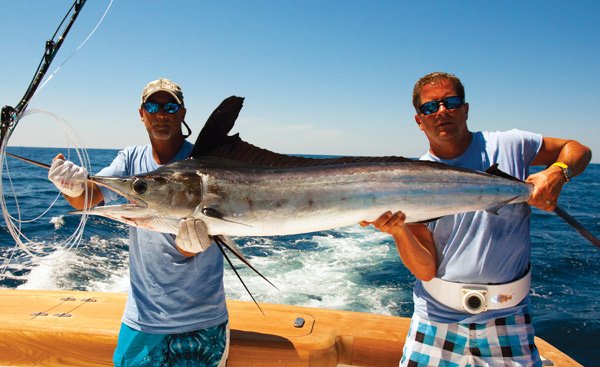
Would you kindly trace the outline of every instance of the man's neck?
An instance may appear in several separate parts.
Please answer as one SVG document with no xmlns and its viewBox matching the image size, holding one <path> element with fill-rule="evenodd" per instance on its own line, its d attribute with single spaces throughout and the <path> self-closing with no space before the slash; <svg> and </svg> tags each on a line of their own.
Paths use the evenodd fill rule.
<svg viewBox="0 0 600 367">
<path fill-rule="evenodd" d="M 472 139 L 472 134 L 473 133 L 469 132 L 459 139 L 461 140 L 450 142 L 444 142 L 440 143 L 436 142 L 434 144 L 430 140 L 430 153 L 439 158 L 444 159 L 453 159 L 458 157 L 465 153 L 469 147 Z"/>
<path fill-rule="evenodd" d="M 168 163 L 174 159 L 177 154 L 180 150 L 185 140 L 182 136 L 177 138 L 171 139 L 167 141 L 151 141 L 152 147 L 152 152 L 155 162 L 161 165 Z"/>
</svg>

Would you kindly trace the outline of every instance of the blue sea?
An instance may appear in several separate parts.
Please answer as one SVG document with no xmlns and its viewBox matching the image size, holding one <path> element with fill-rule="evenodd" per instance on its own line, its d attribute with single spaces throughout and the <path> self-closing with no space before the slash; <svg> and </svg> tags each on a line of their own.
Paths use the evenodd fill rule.
<svg viewBox="0 0 600 367">
<path fill-rule="evenodd" d="M 255 266 L 278 287 L 279 292 L 238 262 L 233 262 L 258 301 L 367 312 L 410 317 L 413 309 L 411 291 L 414 278 L 403 266 L 397 254 L 391 236 L 357 225 L 335 230 L 292 236 L 251 238 L 247 237 L 233 239 Z M 7 157 L 8 169 L 4 167 L 2 181 L 6 205 L 15 225 L 28 240 L 27 251 L 17 247 L 4 222 L 0 228 L 0 287 L 26 289 L 58 289 L 115 292 L 125 292 L 128 287 L 128 262 L 127 229 L 125 225 L 104 218 L 89 217 L 80 240 L 68 238 L 77 232 L 81 216 L 67 214 L 72 210 L 47 180 L 47 170 Z M 600 365 L 600 249 L 594 247 L 554 214 L 543 212 L 534 208 L 532 218 L 533 260 L 533 278 L 532 297 L 536 334 L 587 366 Z M 592 163 L 584 173 L 565 186 L 559 204 L 596 235 L 600 237 L 600 165 Z M 67 149 L 8 147 L 9 152 L 49 164 L 54 155 Z M 251 300 L 232 270 L 226 264 L 225 284 L 228 298 Z M 92 173 L 111 163 L 117 151 L 88 149 Z"/>
</svg>

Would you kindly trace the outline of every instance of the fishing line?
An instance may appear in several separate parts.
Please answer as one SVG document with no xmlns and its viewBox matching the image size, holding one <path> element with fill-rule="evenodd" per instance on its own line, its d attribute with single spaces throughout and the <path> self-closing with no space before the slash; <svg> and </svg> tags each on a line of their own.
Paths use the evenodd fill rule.
<svg viewBox="0 0 600 367">
<path fill-rule="evenodd" d="M 11 261 L 19 248 L 29 255 L 31 262 L 44 260 L 57 257 L 48 254 L 43 248 L 38 251 L 32 250 L 33 242 L 23 233 L 22 224 L 35 222 L 46 215 L 62 194 L 58 193 L 50 205 L 43 213 L 32 219 L 24 220 L 21 214 L 21 209 L 16 191 L 11 178 L 8 164 L 5 154 L 9 139 L 21 118 L 27 115 L 27 107 L 37 88 L 78 15 L 87 0 L 75 0 L 73 4 L 60 23 L 50 40 L 46 42 L 46 49 L 34 76 L 22 99 L 15 109 L 6 105 L 2 109 L 2 117 L 0 147 L 0 204 L 7 228 L 16 243 L 6 262 L 0 263 L 0 277 L 3 277 Z M 45 112 L 62 126 L 68 145 L 66 159 L 70 160 L 71 152 L 71 142 L 74 142 L 74 149 L 81 165 L 90 171 L 90 166 L 88 154 L 75 131 L 68 123 L 55 115 Z M 43 83 L 40 88 L 44 88 L 48 83 L 61 69 L 87 42 L 103 22 L 114 1 L 110 0 L 107 7 L 94 28 L 83 41 L 58 67 Z M 79 224 L 74 232 L 65 240 L 57 245 L 61 248 L 72 249 L 80 243 L 87 218 L 87 209 L 84 208 Z M 9 211 L 5 201 L 3 171 L 6 167 L 7 177 L 16 210 L 16 217 L 12 216 Z M 85 207 L 88 206 L 89 197 L 86 184 L 85 189 Z M 67 25 L 62 28 L 70 14 L 71 18 Z M 63 33 L 56 39 L 61 29 Z"/>
<path fill-rule="evenodd" d="M 7 177 L 3 177 L 4 169 L 0 169 L 0 204 L 8 231 L 16 242 L 16 246 L 30 256 L 32 261 L 41 262 L 58 258 L 54 253 L 48 253 L 48 249 L 43 247 L 37 251 L 33 248 L 40 243 L 31 240 L 23 231 L 23 224 L 35 222 L 45 216 L 61 196 L 59 191 L 50 205 L 40 214 L 31 219 L 24 219 L 21 212 L 22 208 L 19 202 L 19 196 L 11 175 L 5 152 L 6 144 L 3 144 L 0 150 L 0 154 L 3 158 L 3 166 L 6 170 Z M 34 110 L 28 110 L 22 115 L 23 119 L 35 114 L 43 114 L 50 118 L 62 128 L 67 144 L 66 159 L 77 162 L 91 172 L 91 166 L 88 154 L 75 130 L 63 119 L 56 115 L 46 111 Z M 88 218 L 88 209 L 83 209 L 77 228 L 70 236 L 58 243 L 52 243 L 53 247 L 69 250 L 76 248 L 81 241 L 85 225 Z M 15 209 L 15 215 L 11 214 L 7 205 L 6 197 L 12 198 Z M 85 189 L 85 206 L 88 207 L 89 195 L 86 184 Z M 10 191 L 5 191 L 5 179 L 9 185 Z M 6 271 L 8 263 L 3 265 L 2 275 Z M 12 259 L 15 252 L 14 249 L 8 260 Z M 66 251 L 59 256 L 65 255 Z"/>
<path fill-rule="evenodd" d="M 103 22 L 111 7 L 114 0 L 110 0 L 108 5 L 103 14 L 96 25 L 88 35 L 78 47 L 58 66 L 52 74 L 50 74 L 39 88 L 38 90 L 43 89 L 52 78 L 61 70 L 62 66 L 66 64 L 71 58 L 73 56 L 83 47 L 96 31 Z M 57 31 L 58 33 L 58 28 Z"/>
<path fill-rule="evenodd" d="M 46 214 L 55 203 L 61 196 L 59 192 L 55 197 L 53 201 L 47 209 L 42 213 L 36 217 L 28 220 L 24 219 L 20 217 L 20 208 L 18 200 L 14 198 L 15 202 L 16 210 L 18 214 L 18 218 L 11 217 L 11 219 L 16 220 L 20 223 L 28 223 L 35 222 Z M 7 178 L 9 182 L 11 191 L 9 192 L 15 192 L 14 186 L 12 180 L 9 167 L 6 158 L 6 152 L 3 152 L 4 156 L 4 166 L 6 170 L 7 174 Z M 0 182 L 0 192 L 2 192 L 2 182 Z M 1 178 L 1 171 L 0 176 Z"/>
</svg>

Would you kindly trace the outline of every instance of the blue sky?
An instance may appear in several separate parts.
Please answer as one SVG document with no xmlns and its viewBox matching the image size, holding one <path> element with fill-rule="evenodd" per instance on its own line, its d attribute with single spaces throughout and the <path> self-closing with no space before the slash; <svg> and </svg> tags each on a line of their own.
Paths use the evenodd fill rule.
<svg viewBox="0 0 600 367">
<path fill-rule="evenodd" d="M 229 95 L 245 96 L 245 105 L 234 128 L 247 142 L 282 153 L 360 155 L 388 155 L 419 156 L 427 149 L 427 141 L 415 124 L 411 99 L 412 87 L 419 77 L 432 71 L 449 71 L 462 78 L 470 105 L 469 127 L 473 130 L 502 130 L 517 128 L 538 132 L 542 135 L 577 139 L 595 152 L 593 162 L 600 162 L 600 125 L 598 109 L 600 98 L 600 1 L 531 1 L 205 1 L 115 0 L 104 22 L 86 45 L 69 59 L 51 81 L 36 94 L 29 107 L 49 111 L 61 117 L 75 128 L 87 148 L 116 148 L 148 142 L 137 112 L 141 90 L 148 81 L 161 77 L 171 78 L 183 87 L 188 113 L 186 119 L 196 134 L 214 108 Z M 53 0 L 21 0 L 2 3 L 0 70 L 0 104 L 15 106 L 22 96 L 42 55 L 45 43 L 72 2 Z M 62 129 L 47 117 L 23 119 L 11 140 L 10 145 L 41 146 L 67 146 Z M 106 8 L 109 0 L 88 1 L 51 68 L 53 72 L 86 39 Z"/>
</svg>

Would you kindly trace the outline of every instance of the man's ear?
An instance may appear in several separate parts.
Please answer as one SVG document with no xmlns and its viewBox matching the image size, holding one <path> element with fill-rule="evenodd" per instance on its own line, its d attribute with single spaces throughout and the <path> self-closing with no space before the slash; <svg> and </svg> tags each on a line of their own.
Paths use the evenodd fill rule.
<svg viewBox="0 0 600 367">
<path fill-rule="evenodd" d="M 415 121 L 417 124 L 420 130 L 422 131 L 424 130 L 423 125 L 421 118 L 419 114 L 415 114 Z"/>
</svg>

